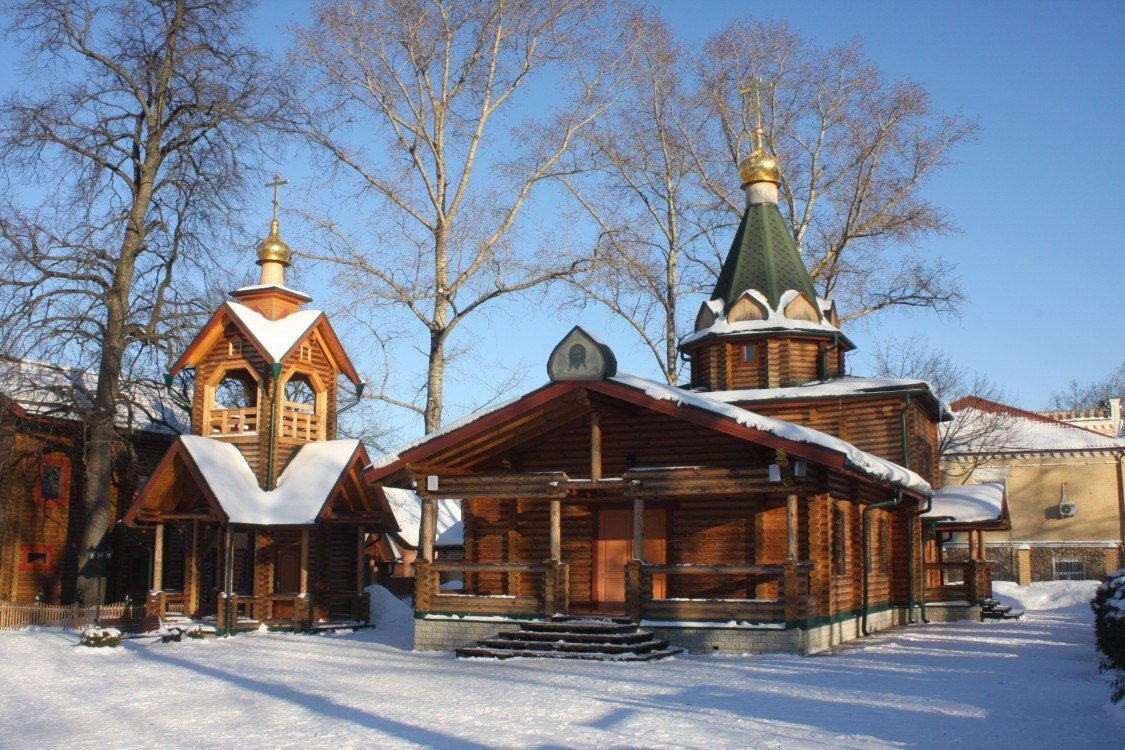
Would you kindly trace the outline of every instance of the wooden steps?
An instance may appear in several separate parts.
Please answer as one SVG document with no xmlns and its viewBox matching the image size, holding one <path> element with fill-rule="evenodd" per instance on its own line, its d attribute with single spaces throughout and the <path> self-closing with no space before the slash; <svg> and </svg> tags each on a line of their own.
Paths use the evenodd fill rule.
<svg viewBox="0 0 1125 750">
<path fill-rule="evenodd" d="M 682 649 L 670 646 L 666 640 L 655 638 L 652 630 L 643 630 L 624 618 L 593 618 L 557 615 L 549 621 L 525 623 L 520 629 L 502 632 L 495 636 L 481 640 L 476 645 L 457 649 L 455 654 L 460 658 L 479 658 L 506 659 L 519 657 L 530 658 L 552 658 L 634 662 L 658 660 L 681 653 Z"/>
<path fill-rule="evenodd" d="M 993 598 L 988 598 L 982 603 L 981 614 L 981 620 L 993 619 L 994 620 L 1003 620 L 1018 619 L 1025 614 L 1021 611 L 1013 611 L 1011 607 L 1002 605 L 999 601 Z"/>
</svg>

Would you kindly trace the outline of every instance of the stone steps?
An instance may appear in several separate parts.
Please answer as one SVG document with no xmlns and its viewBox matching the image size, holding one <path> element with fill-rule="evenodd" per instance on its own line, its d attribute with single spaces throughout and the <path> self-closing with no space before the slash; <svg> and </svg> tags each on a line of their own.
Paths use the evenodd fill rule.
<svg viewBox="0 0 1125 750">
<path fill-rule="evenodd" d="M 671 647 L 666 640 L 655 638 L 653 631 L 641 629 L 625 618 L 598 618 L 556 615 L 549 621 L 524 623 L 518 630 L 504 631 L 497 635 L 482 639 L 476 645 L 455 649 L 458 658 L 480 658 L 505 659 L 518 657 L 531 658 L 551 658 L 617 661 L 653 661 L 680 653 L 682 649 Z"/>
</svg>

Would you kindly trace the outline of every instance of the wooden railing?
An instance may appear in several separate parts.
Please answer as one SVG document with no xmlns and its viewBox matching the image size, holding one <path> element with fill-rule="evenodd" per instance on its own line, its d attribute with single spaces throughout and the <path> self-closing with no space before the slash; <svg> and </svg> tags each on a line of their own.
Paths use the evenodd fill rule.
<svg viewBox="0 0 1125 750">
<path fill-rule="evenodd" d="M 93 606 L 30 604 L 22 605 L 0 602 L 0 630 L 16 630 L 31 626 L 77 630 L 82 630 L 93 625 L 99 614 L 99 608 Z M 100 606 L 100 621 L 105 626 L 119 627 L 122 623 L 140 622 L 144 616 L 144 606 L 137 604 L 114 603 Z"/>
<path fill-rule="evenodd" d="M 209 416 L 209 431 L 211 435 L 236 435 L 256 432 L 258 428 L 258 407 L 248 407 L 239 409 L 211 409 Z"/>
<path fill-rule="evenodd" d="M 486 615 L 525 616 L 542 616 L 566 611 L 569 603 L 569 567 L 565 562 L 549 561 L 540 564 L 511 562 L 497 563 L 484 563 L 440 560 L 428 563 L 423 561 L 416 563 L 415 610 L 442 613 L 472 613 Z M 505 580 L 504 595 L 465 594 L 440 589 L 440 578 L 442 573 L 480 574 L 485 573 L 502 573 Z M 535 596 L 521 596 L 522 578 L 525 574 L 542 576 L 542 582 Z"/>
<path fill-rule="evenodd" d="M 321 441 L 325 439 L 322 417 L 313 411 L 309 405 L 296 402 L 282 401 L 281 422 L 279 433 L 281 437 L 312 441 Z"/>
<path fill-rule="evenodd" d="M 809 574 L 814 566 L 806 562 L 792 562 L 779 565 L 680 565 L 646 564 L 634 560 L 626 565 L 626 614 L 635 620 L 659 620 L 742 621 L 754 623 L 781 623 L 805 619 L 812 609 L 809 593 Z M 777 598 L 759 599 L 751 596 L 723 598 L 654 598 L 653 579 L 657 574 L 669 578 L 681 576 L 733 577 L 745 585 L 745 590 L 750 594 L 757 586 L 777 581 Z M 668 580 L 668 589 L 675 589 L 674 581 Z"/>
<path fill-rule="evenodd" d="M 969 560 L 954 562 L 928 562 L 924 564 L 926 588 L 925 594 L 927 601 L 934 602 L 966 601 L 974 603 L 979 602 L 990 596 L 992 592 L 991 581 L 992 562 L 986 561 Z"/>
</svg>

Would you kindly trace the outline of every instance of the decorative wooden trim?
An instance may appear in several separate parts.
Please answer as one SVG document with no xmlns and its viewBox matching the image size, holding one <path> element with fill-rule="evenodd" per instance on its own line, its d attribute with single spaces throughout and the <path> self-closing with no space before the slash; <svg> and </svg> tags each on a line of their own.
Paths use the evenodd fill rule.
<svg viewBox="0 0 1125 750">
<path fill-rule="evenodd" d="M 58 546 L 54 545 L 21 545 L 18 571 L 52 572 L 56 570 Z M 45 554 L 45 561 L 41 563 L 30 563 L 27 559 L 29 554 Z"/>
</svg>

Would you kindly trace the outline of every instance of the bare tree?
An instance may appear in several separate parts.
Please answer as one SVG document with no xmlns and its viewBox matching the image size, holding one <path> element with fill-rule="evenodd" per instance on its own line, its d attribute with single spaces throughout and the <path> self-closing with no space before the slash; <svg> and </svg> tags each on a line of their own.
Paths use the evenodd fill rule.
<svg viewBox="0 0 1125 750">
<path fill-rule="evenodd" d="M 950 150 L 976 136 L 977 125 L 959 116 L 937 112 L 925 87 L 910 81 L 890 82 L 863 54 L 858 40 L 827 51 L 790 31 L 783 22 L 736 21 L 708 41 L 695 61 L 700 88 L 700 136 L 690 141 L 702 184 L 732 226 L 743 209 L 743 200 L 732 181 L 734 163 L 749 150 L 747 140 L 753 127 L 751 110 L 740 92 L 754 76 L 775 84 L 764 99 L 767 144 L 782 162 L 782 210 L 791 225 L 793 236 L 820 291 L 840 303 L 844 320 L 859 318 L 890 307 L 912 307 L 952 312 L 963 296 L 952 267 L 941 258 L 927 257 L 918 251 L 925 241 L 957 229 L 947 212 L 923 198 L 922 189 L 932 176 L 950 165 Z M 713 251 L 719 255 L 726 247 L 717 243 Z"/>
<path fill-rule="evenodd" d="M 1001 387 L 979 372 L 971 372 L 954 362 L 947 353 L 930 348 L 922 338 L 914 336 L 905 340 L 895 341 L 878 347 L 874 352 L 873 373 L 876 377 L 923 379 L 929 383 L 938 397 L 947 403 L 960 402 L 966 406 L 954 414 L 954 420 L 939 425 L 939 455 L 946 459 L 955 456 L 956 460 L 943 460 L 942 472 L 967 484 L 976 471 L 996 453 L 1012 447 L 1017 421 L 1007 407 L 1008 397 Z"/>
<path fill-rule="evenodd" d="M 1109 399 L 1114 397 L 1125 398 L 1125 361 L 1117 369 L 1102 378 L 1084 382 L 1072 379 L 1065 388 L 1054 393 L 1052 397 L 1052 403 L 1055 409 L 1089 409 L 1105 407 Z"/>
<path fill-rule="evenodd" d="M 493 302 L 562 279 L 585 266 L 585 258 L 567 251 L 560 235 L 547 232 L 531 240 L 517 236 L 523 212 L 533 192 L 556 175 L 576 138 L 612 105 L 636 43 L 599 0 L 336 0 L 320 5 L 310 26 L 297 30 L 296 61 L 305 77 L 294 128 L 326 161 L 329 179 L 364 217 L 362 232 L 382 238 L 385 247 L 376 249 L 330 217 L 320 222 L 321 252 L 309 254 L 334 264 L 339 288 L 352 310 L 381 317 L 380 325 L 401 332 L 409 341 L 425 337 L 426 378 L 416 395 L 392 401 L 421 415 L 428 433 L 442 423 L 446 369 L 468 348 L 450 338 L 466 319 Z M 527 106 L 526 89 L 533 85 L 551 88 L 550 105 Z M 534 252 L 520 249 L 521 240 L 538 246 Z"/>
<path fill-rule="evenodd" d="M 682 297 L 702 289 L 700 267 L 685 256 L 702 241 L 714 212 L 705 211 L 707 195 L 700 189 L 687 144 L 696 129 L 686 68 L 687 50 L 676 43 L 666 23 L 653 10 L 641 10 L 631 21 L 640 45 L 633 69 L 634 75 L 618 106 L 585 132 L 574 154 L 573 168 L 559 176 L 598 231 L 598 263 L 569 281 L 626 322 L 649 350 L 669 383 L 676 384 L 682 368 L 677 349 Z"/>
<path fill-rule="evenodd" d="M 102 546 L 111 521 L 109 486 L 117 437 L 116 420 L 123 404 L 122 383 L 162 365 L 172 342 L 194 327 L 208 291 L 188 284 L 182 270 L 214 265 L 206 250 L 229 226 L 233 205 L 240 196 L 246 147 L 254 145 L 254 126 L 273 117 L 279 109 L 265 58 L 239 41 L 250 3 L 234 0 L 106 0 L 28 0 L 12 5 L 10 32 L 27 50 L 24 92 L 8 98 L 0 108 L 0 155 L 9 187 L 0 214 L 0 259 L 4 296 L 0 320 L 12 350 L 50 351 L 62 361 L 96 370 L 97 380 L 86 419 L 85 531 L 80 544 L 79 590 L 92 601 L 100 572 L 91 567 L 88 550 Z"/>
</svg>

